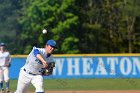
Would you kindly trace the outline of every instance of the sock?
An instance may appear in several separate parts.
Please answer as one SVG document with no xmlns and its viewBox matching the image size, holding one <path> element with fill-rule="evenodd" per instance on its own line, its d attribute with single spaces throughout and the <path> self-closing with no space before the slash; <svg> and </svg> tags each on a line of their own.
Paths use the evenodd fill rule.
<svg viewBox="0 0 140 93">
<path fill-rule="evenodd" d="M 9 89 L 9 82 L 10 81 L 6 82 L 6 89 Z"/>
<path fill-rule="evenodd" d="M 38 93 L 45 93 L 43 92 L 35 92 Z"/>
<path fill-rule="evenodd" d="M 3 82 L 0 82 L 0 89 L 3 89 Z"/>
</svg>

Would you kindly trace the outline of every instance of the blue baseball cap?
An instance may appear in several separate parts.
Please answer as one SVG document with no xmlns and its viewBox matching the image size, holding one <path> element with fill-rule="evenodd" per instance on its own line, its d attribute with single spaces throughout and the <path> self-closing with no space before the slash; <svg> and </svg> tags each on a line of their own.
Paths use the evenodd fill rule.
<svg viewBox="0 0 140 93">
<path fill-rule="evenodd" d="M 5 43 L 0 43 L 0 46 L 5 46 Z"/>
<path fill-rule="evenodd" d="M 56 48 L 56 41 L 52 40 L 48 40 L 46 44 Z"/>
</svg>

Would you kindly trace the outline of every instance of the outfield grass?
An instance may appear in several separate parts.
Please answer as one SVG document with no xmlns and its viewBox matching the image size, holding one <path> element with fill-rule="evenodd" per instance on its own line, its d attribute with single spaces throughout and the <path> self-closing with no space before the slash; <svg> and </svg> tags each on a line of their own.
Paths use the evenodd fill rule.
<svg viewBox="0 0 140 93">
<path fill-rule="evenodd" d="M 48 90 L 140 90 L 140 79 L 45 79 L 44 81 L 45 89 Z M 12 91 L 17 89 L 16 88 L 17 80 L 11 80 L 10 84 L 10 88 Z M 33 91 L 34 89 L 35 88 L 31 85 L 29 88 L 29 90 Z"/>
</svg>

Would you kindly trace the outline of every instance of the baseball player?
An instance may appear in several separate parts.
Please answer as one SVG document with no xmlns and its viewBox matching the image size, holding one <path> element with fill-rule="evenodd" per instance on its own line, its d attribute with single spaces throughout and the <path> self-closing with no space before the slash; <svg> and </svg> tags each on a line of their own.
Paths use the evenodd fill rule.
<svg viewBox="0 0 140 93">
<path fill-rule="evenodd" d="M 46 43 L 44 48 L 41 48 L 33 47 L 32 51 L 30 53 L 27 57 L 25 65 L 21 68 L 19 75 L 17 87 L 17 91 L 16 89 L 15 93 L 27 93 L 27 89 L 29 84 L 32 83 L 32 84 L 35 88 L 36 93 L 44 93 L 43 78 L 44 74 L 45 75 L 47 76 L 52 74 L 53 68 L 55 65 L 54 60 L 52 54 L 56 47 L 56 42 L 53 40 L 48 40 L 47 43 Z"/>
<path fill-rule="evenodd" d="M 9 69 L 11 60 L 10 53 L 9 52 L 5 50 L 5 44 L 4 43 L 0 43 L 0 88 L 2 92 L 3 93 L 4 93 L 3 82 L 4 80 L 6 84 L 6 93 L 7 93 L 11 92 L 9 90 Z"/>
</svg>

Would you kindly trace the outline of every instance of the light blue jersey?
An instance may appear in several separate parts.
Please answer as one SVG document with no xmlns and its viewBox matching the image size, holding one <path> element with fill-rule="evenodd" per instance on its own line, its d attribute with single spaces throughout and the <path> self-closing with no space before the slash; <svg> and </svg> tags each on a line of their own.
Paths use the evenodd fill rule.
<svg viewBox="0 0 140 93">
<path fill-rule="evenodd" d="M 0 66 L 4 66 L 9 64 L 11 61 L 10 53 L 6 51 L 2 52 L 0 50 Z"/>
<path fill-rule="evenodd" d="M 39 48 L 33 47 L 32 51 L 30 53 L 27 57 L 25 65 L 20 69 L 25 69 L 26 71 L 26 72 L 39 75 L 40 74 L 41 75 L 42 74 L 42 70 L 44 67 L 41 61 L 38 59 L 37 58 L 34 53 L 35 48 L 36 49 L 40 52 L 38 53 L 41 54 L 44 59 L 47 63 L 54 62 L 54 60 L 52 56 L 53 55 L 47 56 L 46 50 L 45 52 L 45 48 Z"/>
</svg>

